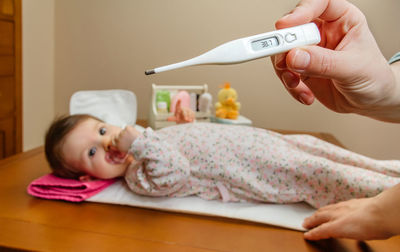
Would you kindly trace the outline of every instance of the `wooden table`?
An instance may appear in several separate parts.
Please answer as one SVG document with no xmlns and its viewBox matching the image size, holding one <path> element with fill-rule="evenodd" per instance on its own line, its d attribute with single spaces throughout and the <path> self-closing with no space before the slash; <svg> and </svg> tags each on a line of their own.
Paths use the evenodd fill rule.
<svg viewBox="0 0 400 252">
<path fill-rule="evenodd" d="M 260 224 L 217 217 L 211 217 L 165 212 L 126 206 L 86 202 L 82 203 L 73 203 L 40 199 L 32 197 L 26 193 L 26 187 L 32 180 L 49 172 L 49 168 L 44 156 L 43 147 L 34 149 L 0 161 L 0 250 L 17 249 L 48 251 L 160 251 L 293 251 L 400 251 L 400 237 L 396 237 L 383 241 L 376 241 L 360 242 L 343 239 L 332 239 L 315 242 L 309 242 L 304 240 L 301 232 Z M 332 143 L 341 145 L 332 135 L 324 133 L 310 133 Z M 279 131 L 285 133 L 296 133 L 298 132 Z"/>
</svg>

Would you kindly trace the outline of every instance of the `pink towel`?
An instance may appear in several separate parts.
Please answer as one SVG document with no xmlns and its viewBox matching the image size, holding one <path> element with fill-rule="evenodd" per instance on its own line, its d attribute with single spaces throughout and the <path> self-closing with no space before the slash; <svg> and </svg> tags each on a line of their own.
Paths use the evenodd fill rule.
<svg viewBox="0 0 400 252">
<path fill-rule="evenodd" d="M 116 179 L 102 180 L 85 181 L 85 182 L 73 179 L 68 179 L 60 178 L 51 174 L 47 174 L 31 182 L 27 189 L 28 193 L 33 196 L 48 199 L 54 199 L 70 201 L 75 202 L 79 202 L 84 200 L 98 193 L 116 181 Z"/>
</svg>

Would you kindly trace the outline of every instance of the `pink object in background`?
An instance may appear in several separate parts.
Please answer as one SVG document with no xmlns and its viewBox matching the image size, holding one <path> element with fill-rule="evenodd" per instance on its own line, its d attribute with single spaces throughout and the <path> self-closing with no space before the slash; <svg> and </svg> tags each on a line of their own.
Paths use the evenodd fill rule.
<svg viewBox="0 0 400 252">
<path fill-rule="evenodd" d="M 177 101 L 180 100 L 181 100 L 181 107 L 186 107 L 190 108 L 190 96 L 188 92 L 186 91 L 180 91 L 173 97 L 171 103 L 170 112 L 175 113 Z"/>
</svg>

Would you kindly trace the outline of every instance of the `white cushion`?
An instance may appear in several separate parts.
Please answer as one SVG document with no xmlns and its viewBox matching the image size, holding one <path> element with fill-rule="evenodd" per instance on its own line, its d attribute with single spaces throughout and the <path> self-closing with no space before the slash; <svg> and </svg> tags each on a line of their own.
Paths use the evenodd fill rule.
<svg viewBox="0 0 400 252">
<path fill-rule="evenodd" d="M 90 114 L 108 123 L 122 128 L 128 125 L 135 125 L 137 117 L 137 103 L 136 96 L 133 92 L 126 90 L 110 89 L 112 90 L 88 90 L 75 92 L 71 97 L 70 102 L 70 114 Z"/>
</svg>

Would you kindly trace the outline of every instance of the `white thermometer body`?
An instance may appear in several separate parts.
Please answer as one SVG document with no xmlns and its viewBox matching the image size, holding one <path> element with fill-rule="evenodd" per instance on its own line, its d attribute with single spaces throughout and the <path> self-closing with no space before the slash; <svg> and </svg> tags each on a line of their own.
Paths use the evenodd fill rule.
<svg viewBox="0 0 400 252">
<path fill-rule="evenodd" d="M 194 65 L 215 64 L 235 64 L 273 55 L 288 51 L 293 48 L 307 45 L 318 44 L 320 41 L 320 34 L 317 26 L 313 23 L 310 23 L 302 25 L 288 28 L 238 39 L 223 44 L 197 57 L 181 62 L 145 71 L 146 75 L 152 74 L 175 69 Z"/>
</svg>

